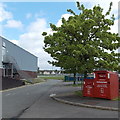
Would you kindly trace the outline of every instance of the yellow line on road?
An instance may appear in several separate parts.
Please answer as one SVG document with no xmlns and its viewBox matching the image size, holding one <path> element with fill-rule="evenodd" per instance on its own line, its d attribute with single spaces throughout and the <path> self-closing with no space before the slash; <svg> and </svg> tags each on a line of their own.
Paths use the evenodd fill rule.
<svg viewBox="0 0 120 120">
<path fill-rule="evenodd" d="M 0 92 L 4 92 L 14 90 L 14 89 L 26 87 L 28 85 L 24 85 L 26 86 L 23 86 L 12 88 L 4 90 L 0 90 Z"/>
<path fill-rule="evenodd" d="M 0 90 L 0 92 L 4 92 L 9 91 L 20 88 L 23 88 L 28 86 L 32 86 L 43 83 L 42 81 L 41 83 L 37 83 L 28 85 L 25 85 L 17 87 L 4 90 Z"/>
</svg>

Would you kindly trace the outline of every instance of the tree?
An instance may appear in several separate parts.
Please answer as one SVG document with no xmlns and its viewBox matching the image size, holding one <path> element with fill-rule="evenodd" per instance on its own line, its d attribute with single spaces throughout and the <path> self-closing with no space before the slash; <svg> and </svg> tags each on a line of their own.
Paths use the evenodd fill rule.
<svg viewBox="0 0 120 120">
<path fill-rule="evenodd" d="M 119 53 L 115 53 L 115 50 L 119 48 L 120 46 L 119 41 L 120 43 L 120 37 L 118 37 L 118 34 L 110 32 L 111 27 L 112 25 L 113 27 L 115 18 L 114 15 L 110 15 L 112 3 L 110 3 L 109 9 L 104 15 L 103 13 L 103 9 L 98 5 L 99 6 L 95 6 L 91 9 L 86 8 L 78 2 L 77 3 L 77 7 L 80 12 L 81 13 L 77 14 L 73 11 L 70 9 L 66 10 L 72 14 L 69 18 L 70 19 L 66 20 L 62 17 L 62 25 L 59 27 L 53 24 L 49 24 L 53 32 L 53 34 L 49 34 L 48 36 L 46 32 L 45 32 L 41 35 L 45 36 L 44 41 L 45 44 L 44 49 L 48 54 L 50 54 L 54 61 L 48 62 L 63 69 L 67 72 L 71 73 L 75 73 L 74 74 L 75 77 L 76 73 L 82 73 L 84 74 L 84 78 L 88 75 L 86 74 L 98 68 L 101 69 L 114 70 L 118 70 L 119 59 L 118 59 L 120 55 Z M 109 19 L 107 17 L 111 16 Z"/>
</svg>

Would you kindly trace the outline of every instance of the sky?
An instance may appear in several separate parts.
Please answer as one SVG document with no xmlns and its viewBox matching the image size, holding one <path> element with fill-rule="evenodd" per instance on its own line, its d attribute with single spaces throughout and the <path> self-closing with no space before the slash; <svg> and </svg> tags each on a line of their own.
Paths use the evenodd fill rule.
<svg viewBox="0 0 120 120">
<path fill-rule="evenodd" d="M 7 2 L 6 0 L 5 1 L 0 3 L 0 30 L 0 36 L 2 36 L 21 47 L 38 57 L 38 65 L 41 70 L 56 69 L 60 69 L 58 68 L 53 66 L 48 63 L 48 61 L 52 61 L 53 60 L 50 56 L 50 55 L 46 53 L 43 49 L 44 43 L 44 37 L 42 36 L 42 32 L 46 32 L 50 33 L 52 32 L 50 28 L 49 24 L 52 23 L 58 26 L 62 25 L 61 24 L 61 18 L 63 17 L 66 19 L 68 19 L 70 15 L 71 14 L 67 12 L 67 9 L 71 9 L 77 13 L 79 13 L 79 11 L 77 10 L 75 1 L 71 2 L 67 1 L 68 2 L 62 2 L 64 1 L 58 2 L 56 1 L 52 2 L 48 0 L 45 2 L 28 2 L 30 1 L 24 2 L 17 2 L 11 1 Z M 84 4 L 86 8 L 91 8 L 95 5 L 99 5 L 104 9 L 104 13 L 108 10 L 109 6 L 109 4 L 111 1 L 113 2 L 112 11 L 111 13 L 115 15 L 115 23 L 113 27 L 111 27 L 111 32 L 116 33 L 118 33 L 118 0 L 79 0 L 81 4 Z"/>
</svg>

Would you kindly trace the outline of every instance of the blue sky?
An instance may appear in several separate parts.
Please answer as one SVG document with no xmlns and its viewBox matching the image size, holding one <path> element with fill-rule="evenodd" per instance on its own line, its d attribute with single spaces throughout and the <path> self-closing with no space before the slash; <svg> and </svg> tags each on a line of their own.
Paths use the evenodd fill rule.
<svg viewBox="0 0 120 120">
<path fill-rule="evenodd" d="M 19 2 L 21 3 L 15 2 L 17 3 L 12 2 L 10 3 L 5 3 L 6 7 L 7 5 L 6 10 L 11 12 L 14 16 L 15 21 L 16 20 L 18 20 L 22 21 L 22 25 L 23 23 L 25 27 L 29 25 L 33 20 L 34 22 L 36 18 L 45 18 L 47 22 L 47 27 L 49 27 L 49 23 L 53 23 L 56 24 L 61 17 L 62 14 L 66 14 L 68 8 L 72 8 L 73 10 L 77 11 L 76 6 L 75 8 L 75 3 L 71 2 L 59 2 L 61 3 L 45 2 L 46 3 L 42 2 Z M 3 31 L 3 35 L 8 35 L 6 36 L 10 39 L 19 39 L 19 34 L 21 34 L 25 32 L 25 28 L 24 30 L 18 29 L 17 30 L 15 29 L 4 28 Z M 27 14 L 29 14 L 29 18 L 27 18 Z M 3 23 L 4 25 L 6 21 L 4 21 Z M 31 18 L 30 16 L 31 14 Z"/>
<path fill-rule="evenodd" d="M 14 16 L 14 19 L 17 20 L 22 21 L 22 24 L 24 24 L 24 27 L 28 26 L 33 20 L 34 22 L 36 18 L 45 18 L 47 22 L 47 27 L 49 27 L 49 23 L 51 23 L 56 24 L 61 17 L 62 14 L 68 14 L 67 9 L 71 9 L 75 11 L 77 13 L 79 12 L 76 7 L 76 6 L 75 2 L 58 2 L 60 3 L 56 2 L 9 2 L 7 3 L 6 1 L 5 6 L 6 4 L 6 10 L 11 12 Z M 17 29 L 10 29 L 6 27 L 3 30 L 3 35 L 8 37 L 10 39 L 19 39 L 19 34 L 21 34 L 25 32 L 25 29 L 23 30 L 19 29 L 15 30 Z M 88 3 L 83 4 L 86 5 L 88 7 L 90 7 L 90 3 L 86 2 Z M 4 25 L 6 21 L 5 20 L 2 24 Z M 31 17 L 27 18 L 27 14 L 29 17 L 31 14 Z"/>
<path fill-rule="evenodd" d="M 56 26 L 60 26 L 61 24 L 61 17 L 63 17 L 67 20 L 70 15 L 67 11 L 67 9 L 71 9 L 77 13 L 79 12 L 76 7 L 76 6 L 75 2 L 2 2 L 4 3 L 0 3 L 0 10 L 3 12 L 0 12 L 0 22 L 2 25 L 2 29 L 1 36 L 2 36 L 8 39 L 12 42 L 20 46 L 30 52 L 36 55 L 39 59 L 38 65 L 40 68 L 41 69 L 58 69 L 55 67 L 53 67 L 47 63 L 48 60 L 52 60 L 52 59 L 48 54 L 44 52 L 43 47 L 44 43 L 43 42 L 44 39 L 42 35 L 40 34 L 45 31 L 50 33 L 51 31 L 49 25 L 49 23 L 52 23 L 58 25 Z M 113 1 L 113 4 L 112 13 L 114 13 L 116 17 L 117 18 L 118 12 L 118 7 L 117 9 L 118 4 L 118 1 L 112 0 L 105 0 L 104 2 L 101 0 L 96 0 L 98 1 L 92 0 L 81 0 L 82 3 L 88 8 L 90 8 L 96 5 L 100 4 L 105 10 L 105 11 L 108 10 L 110 1 Z M 117 32 L 117 23 L 118 21 L 116 18 L 115 24 L 112 29 L 113 32 Z"/>
</svg>

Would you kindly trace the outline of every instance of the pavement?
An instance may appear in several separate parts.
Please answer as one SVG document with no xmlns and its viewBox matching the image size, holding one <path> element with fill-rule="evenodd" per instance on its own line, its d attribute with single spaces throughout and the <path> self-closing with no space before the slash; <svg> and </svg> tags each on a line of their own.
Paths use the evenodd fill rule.
<svg viewBox="0 0 120 120">
<path fill-rule="evenodd" d="M 51 94 L 51 95 L 50 97 L 59 102 L 62 102 L 63 103 L 72 105 L 77 106 L 91 108 L 104 110 L 119 111 L 120 111 L 118 106 L 120 105 L 118 103 L 120 102 L 117 100 L 111 100 L 100 98 L 85 97 L 76 95 L 74 90 L 74 92 L 71 92 L 71 90 L 69 91 L 66 92 L 68 93 L 58 94 Z"/>
</svg>

